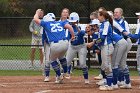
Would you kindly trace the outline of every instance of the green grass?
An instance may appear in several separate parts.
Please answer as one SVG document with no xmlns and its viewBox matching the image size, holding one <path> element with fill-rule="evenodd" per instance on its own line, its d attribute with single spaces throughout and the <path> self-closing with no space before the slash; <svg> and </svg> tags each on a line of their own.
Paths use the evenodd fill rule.
<svg viewBox="0 0 140 93">
<path fill-rule="evenodd" d="M 3 60 L 29 60 L 30 58 L 31 47 L 29 46 L 1 46 L 0 49 L 0 59 Z M 0 39 L 0 44 L 7 44 L 5 45 L 10 44 L 15 45 L 13 44 L 17 45 L 15 44 L 20 45 L 30 45 L 31 43 L 31 38 L 12 38 L 8 39 Z M 39 53 L 38 48 L 36 52 L 36 57 L 34 58 L 39 59 Z"/>
<path fill-rule="evenodd" d="M 30 46 L 26 47 L 22 47 L 12 46 L 7 46 L 3 47 L 4 46 L 0 47 L 0 59 L 3 60 L 29 60 L 30 58 L 31 47 Z M 39 49 L 37 49 L 35 54 L 36 54 L 35 58 L 38 59 L 39 59 Z"/>
<path fill-rule="evenodd" d="M 41 76 L 42 74 L 42 72 L 41 71 L 27 70 L 0 70 L 0 76 Z M 99 74 L 100 72 L 100 70 L 98 69 L 90 69 L 89 72 L 89 76 L 94 75 L 95 76 Z M 80 70 L 74 69 L 73 72 L 73 76 L 82 76 L 82 71 Z M 130 76 L 138 76 L 138 72 L 134 70 L 131 70 L 130 72 Z M 51 69 L 50 75 L 53 76 L 55 75 L 55 72 L 52 70 Z"/>
<path fill-rule="evenodd" d="M 21 38 L 14 38 L 2 39 L 4 38 L 0 39 L 0 44 L 31 44 L 31 37 L 23 37 Z"/>
</svg>

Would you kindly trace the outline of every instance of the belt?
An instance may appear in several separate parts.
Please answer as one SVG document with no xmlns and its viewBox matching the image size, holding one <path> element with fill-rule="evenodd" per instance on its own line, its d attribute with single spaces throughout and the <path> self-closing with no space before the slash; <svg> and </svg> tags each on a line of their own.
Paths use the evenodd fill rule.
<svg viewBox="0 0 140 93">
<path fill-rule="evenodd" d="M 77 44 L 72 44 L 71 42 L 71 45 L 75 46 L 84 44 L 85 43 Z"/>
<path fill-rule="evenodd" d="M 58 40 L 50 42 L 51 43 L 58 43 L 58 42 L 63 40 L 63 41 L 68 39 L 61 39 L 59 40 Z"/>
</svg>

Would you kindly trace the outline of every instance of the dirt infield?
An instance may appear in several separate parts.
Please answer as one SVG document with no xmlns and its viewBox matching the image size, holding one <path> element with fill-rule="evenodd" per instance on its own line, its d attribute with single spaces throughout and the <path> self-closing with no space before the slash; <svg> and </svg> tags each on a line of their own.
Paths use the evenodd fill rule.
<svg viewBox="0 0 140 93">
<path fill-rule="evenodd" d="M 43 76 L 0 76 L 0 93 L 133 93 L 140 93 L 140 89 L 138 88 L 140 85 L 140 79 L 137 77 L 131 77 L 132 87 L 132 89 L 122 89 L 111 91 L 99 91 L 98 87 L 95 83 L 98 81 L 96 79 L 95 81 L 91 75 L 90 78 L 90 83 L 89 85 L 85 85 L 83 79 L 83 77 L 79 76 L 72 76 L 72 77 L 69 81 L 68 79 L 64 79 L 64 83 L 62 84 L 56 84 L 54 83 L 55 79 L 54 77 L 51 77 L 51 81 L 49 82 L 43 82 L 44 78 Z"/>
</svg>

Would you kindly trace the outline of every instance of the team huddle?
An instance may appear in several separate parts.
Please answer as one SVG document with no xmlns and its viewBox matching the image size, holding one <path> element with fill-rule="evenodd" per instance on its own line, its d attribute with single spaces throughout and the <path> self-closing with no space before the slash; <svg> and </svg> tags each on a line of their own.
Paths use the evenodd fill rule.
<svg viewBox="0 0 140 93">
<path fill-rule="evenodd" d="M 56 74 L 56 79 L 55 83 L 62 83 L 64 78 L 69 79 L 70 79 L 71 71 L 71 67 L 72 69 L 71 63 L 76 55 L 77 54 L 78 54 L 80 67 L 83 72 L 84 81 L 85 85 L 90 83 L 88 75 L 88 68 L 86 64 L 87 48 L 93 48 L 94 52 L 98 54 L 98 60 L 101 66 L 101 74 L 102 78 L 99 82 L 95 83 L 99 85 L 99 90 L 112 90 L 121 88 L 130 89 L 132 88 L 129 74 L 129 70 L 127 64 L 126 65 L 127 55 L 132 46 L 132 43 L 130 38 L 134 38 L 139 40 L 140 36 L 140 24 L 139 20 L 138 23 L 137 30 L 135 34 L 130 33 L 128 24 L 124 18 L 123 17 L 123 9 L 119 8 L 115 8 L 114 11 L 114 15 L 112 11 L 108 11 L 102 7 L 96 11 L 91 13 L 90 17 L 91 21 L 86 27 L 87 28 L 83 29 L 79 26 L 80 22 L 79 23 L 80 19 L 78 13 L 74 12 L 70 13 L 70 16 L 69 13 L 69 9 L 65 8 L 62 11 L 60 20 L 56 21 L 56 17 L 53 13 L 49 13 L 42 18 L 44 19 L 40 19 L 41 14 L 43 10 L 39 9 L 35 13 L 33 21 L 42 28 L 42 43 L 44 47 L 45 65 L 44 71 L 45 75 L 45 82 L 49 82 L 50 67 L 51 65 Z M 137 58 L 138 70 L 140 73 L 140 53 L 140 49 L 139 51 L 140 46 L 138 45 Z M 92 38 L 92 42 L 85 43 L 84 35 L 89 34 Z M 61 73 L 61 68 L 63 69 L 63 73 Z M 140 13 L 135 14 L 139 16 L 140 16 Z M 36 34 L 35 30 L 33 33 Z M 137 43 L 140 44 L 140 41 Z"/>
</svg>

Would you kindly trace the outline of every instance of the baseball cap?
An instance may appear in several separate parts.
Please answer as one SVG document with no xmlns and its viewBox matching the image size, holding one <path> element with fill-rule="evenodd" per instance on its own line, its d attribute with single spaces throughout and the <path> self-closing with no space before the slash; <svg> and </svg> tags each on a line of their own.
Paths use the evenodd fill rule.
<svg viewBox="0 0 140 93">
<path fill-rule="evenodd" d="M 79 23 L 79 17 L 78 13 L 74 12 L 73 11 L 70 15 L 69 20 L 67 21 L 72 22 L 77 22 L 78 21 Z"/>
<path fill-rule="evenodd" d="M 100 23 L 98 19 L 95 19 L 91 21 L 90 25 L 100 25 Z"/>
<path fill-rule="evenodd" d="M 49 13 L 43 17 L 43 21 L 48 21 L 46 22 L 51 21 L 55 21 L 55 15 L 53 13 Z"/>
<path fill-rule="evenodd" d="M 140 14 L 140 12 L 135 13 L 137 16 L 139 16 Z"/>
</svg>

